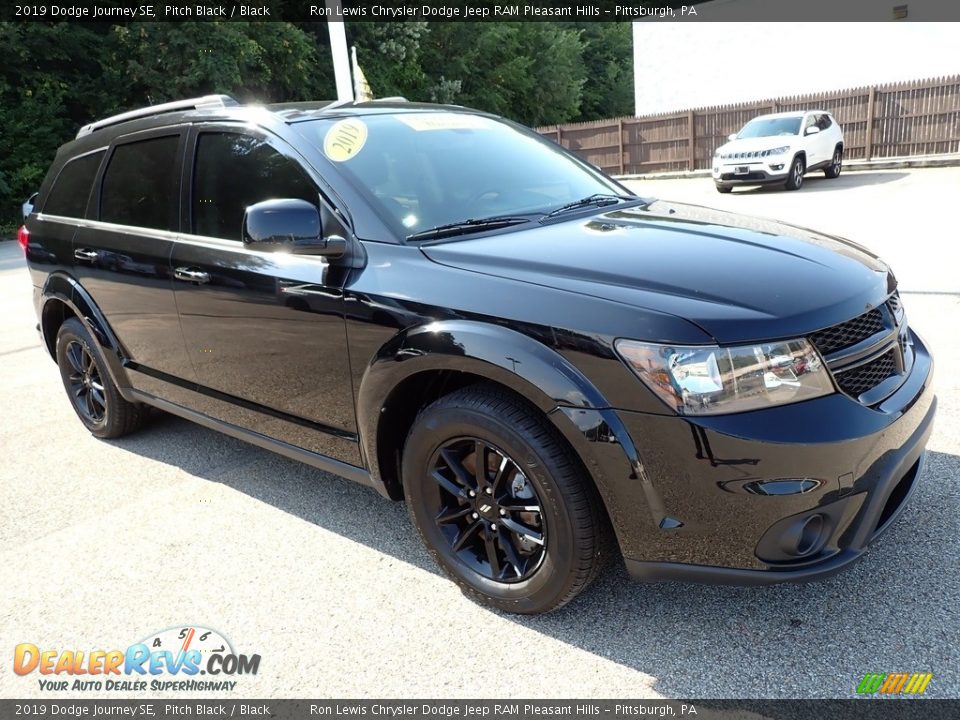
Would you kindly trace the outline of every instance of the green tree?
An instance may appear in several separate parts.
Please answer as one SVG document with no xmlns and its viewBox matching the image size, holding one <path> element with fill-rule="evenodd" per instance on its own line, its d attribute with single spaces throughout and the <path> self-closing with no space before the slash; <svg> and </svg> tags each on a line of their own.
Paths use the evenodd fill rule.
<svg viewBox="0 0 960 720">
<path fill-rule="evenodd" d="M 19 204 L 38 188 L 59 146 L 73 137 L 78 127 L 97 114 L 102 114 L 99 108 L 110 103 L 111 89 L 101 76 L 103 54 L 109 41 L 108 26 L 95 24 L 45 23 L 0 23 L 0 40 L 5 48 L 5 59 L 0 69 L 0 134 L 3 138 L 4 152 L 0 157 L 0 225 L 5 236 L 19 221 Z"/>
<path fill-rule="evenodd" d="M 245 101 L 283 101 L 308 99 L 320 92 L 323 77 L 314 73 L 318 63 L 316 46 L 304 31 L 289 23 L 196 22 L 192 23 L 133 23 L 115 27 L 114 57 L 109 66 L 115 79 L 124 81 L 129 88 L 128 99 L 135 105 L 164 102 L 179 98 L 215 93 L 229 94 Z"/>
<path fill-rule="evenodd" d="M 583 43 L 583 61 L 586 68 L 587 81 L 583 88 L 582 101 L 578 120 L 602 119 L 634 114 L 634 92 L 632 27 L 630 23 L 581 22 L 577 23 L 564 23 L 565 27 L 580 31 L 580 38 Z"/>
<path fill-rule="evenodd" d="M 419 90 L 427 96 L 417 99 L 451 101 L 500 114 L 530 125 L 538 125 L 565 121 L 577 117 L 587 72 L 582 59 L 583 46 L 576 31 L 548 23 L 516 23 L 431 23 L 429 33 L 422 42 L 423 66 L 428 71 L 426 84 Z"/>
</svg>

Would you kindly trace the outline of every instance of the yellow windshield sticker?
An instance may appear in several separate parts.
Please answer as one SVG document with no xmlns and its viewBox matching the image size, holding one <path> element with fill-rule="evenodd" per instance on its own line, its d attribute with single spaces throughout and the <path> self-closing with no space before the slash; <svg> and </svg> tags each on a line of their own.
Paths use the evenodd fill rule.
<svg viewBox="0 0 960 720">
<path fill-rule="evenodd" d="M 492 122 L 488 119 L 480 116 L 464 113 L 430 112 L 432 113 L 403 113 L 396 115 L 396 119 L 417 131 L 444 130 L 471 130 L 490 129 Z"/>
<path fill-rule="evenodd" d="M 325 135 L 324 144 L 324 152 L 328 159 L 335 162 L 344 162 L 357 155 L 365 144 L 368 134 L 368 128 L 362 120 L 355 118 L 351 118 L 338 121 L 332 125 Z"/>
</svg>

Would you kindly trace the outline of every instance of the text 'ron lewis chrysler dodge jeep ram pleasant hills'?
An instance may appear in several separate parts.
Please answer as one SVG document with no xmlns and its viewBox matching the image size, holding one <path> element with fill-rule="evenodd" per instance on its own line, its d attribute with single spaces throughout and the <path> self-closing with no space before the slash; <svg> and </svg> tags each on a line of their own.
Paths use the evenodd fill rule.
<svg viewBox="0 0 960 720">
<path fill-rule="evenodd" d="M 137 110 L 89 124 L 59 150 L 20 233 L 31 275 L 42 337 L 80 420 L 98 438 L 115 438 L 138 429 L 152 406 L 376 489 L 386 497 L 407 502 L 413 525 L 436 562 L 469 596 L 506 611 L 535 614 L 563 606 L 587 586 L 611 556 L 621 556 L 633 577 L 745 584 L 808 580 L 830 574 L 853 562 L 896 517 L 919 480 L 936 407 L 930 352 L 907 322 L 893 273 L 872 253 L 846 240 L 784 224 L 638 196 L 557 145 L 510 121 L 462 108 L 388 101 L 243 107 L 227 96 L 210 96 Z"/>
</svg>

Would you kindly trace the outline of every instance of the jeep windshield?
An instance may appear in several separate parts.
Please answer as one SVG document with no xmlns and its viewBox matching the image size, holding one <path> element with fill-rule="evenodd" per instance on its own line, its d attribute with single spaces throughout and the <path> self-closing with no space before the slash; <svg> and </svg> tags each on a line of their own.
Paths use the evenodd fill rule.
<svg viewBox="0 0 960 720">
<path fill-rule="evenodd" d="M 737 139 L 795 135 L 799 133 L 802 117 L 781 117 L 779 118 L 759 118 L 748 122 L 737 135 Z"/>
<path fill-rule="evenodd" d="M 522 224 L 539 219 L 561 207 L 582 203 L 584 208 L 595 207 L 605 203 L 582 202 L 587 198 L 604 196 L 614 204 L 633 197 L 625 195 L 623 189 L 586 165 L 573 160 L 553 144 L 534 133 L 493 118 L 458 112 L 406 112 L 387 115 L 371 115 L 315 120 L 304 122 L 300 128 L 351 183 L 378 208 L 400 236 L 415 241 Z"/>
</svg>

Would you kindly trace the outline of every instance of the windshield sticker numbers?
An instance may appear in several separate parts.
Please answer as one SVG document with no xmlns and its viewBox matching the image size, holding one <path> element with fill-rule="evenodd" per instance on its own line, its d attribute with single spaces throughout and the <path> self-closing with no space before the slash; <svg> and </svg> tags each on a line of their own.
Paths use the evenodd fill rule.
<svg viewBox="0 0 960 720">
<path fill-rule="evenodd" d="M 398 121 L 402 122 L 417 131 L 444 130 L 479 130 L 491 128 L 492 121 L 476 115 L 456 113 L 438 113 L 399 113 L 395 116 Z"/>
<path fill-rule="evenodd" d="M 367 124 L 356 118 L 351 118 L 338 121 L 332 125 L 326 133 L 323 146 L 326 157 L 332 161 L 337 162 L 348 161 L 359 153 L 365 144 L 368 134 Z"/>
</svg>

